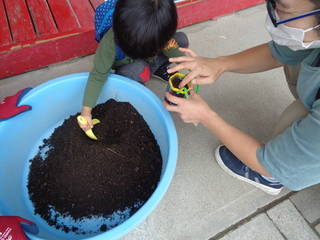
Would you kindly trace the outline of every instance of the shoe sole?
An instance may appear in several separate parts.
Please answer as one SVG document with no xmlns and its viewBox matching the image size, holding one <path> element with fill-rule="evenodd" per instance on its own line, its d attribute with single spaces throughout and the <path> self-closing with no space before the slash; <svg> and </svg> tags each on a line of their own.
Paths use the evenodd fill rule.
<svg viewBox="0 0 320 240">
<path fill-rule="evenodd" d="M 167 81 L 156 75 L 152 75 L 152 77 L 154 77 L 162 81 L 163 82 L 168 84 L 168 81 Z"/>
<path fill-rule="evenodd" d="M 253 185 L 258 188 L 267 193 L 271 195 L 278 195 L 281 191 L 283 187 L 278 189 L 275 189 L 261 184 L 249 179 L 236 174 L 227 167 L 223 162 L 220 156 L 219 151 L 219 150 L 221 146 L 219 146 L 215 151 L 215 157 L 218 164 L 222 169 L 230 175 L 238 179 L 246 182 Z"/>
</svg>

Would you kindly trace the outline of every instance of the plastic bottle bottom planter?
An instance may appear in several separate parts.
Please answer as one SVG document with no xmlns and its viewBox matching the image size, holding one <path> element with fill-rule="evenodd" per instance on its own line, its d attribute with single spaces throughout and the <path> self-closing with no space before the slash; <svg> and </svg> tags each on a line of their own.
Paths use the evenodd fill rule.
<svg viewBox="0 0 320 240">
<path fill-rule="evenodd" d="M 125 220 L 115 215 L 113 221 L 120 221 L 119 225 L 103 233 L 92 235 L 78 235 L 72 232 L 67 233 L 48 225 L 46 221 L 34 214 L 34 210 L 28 195 L 27 184 L 30 162 L 44 139 L 50 137 L 56 127 L 60 126 L 66 118 L 81 111 L 82 97 L 88 76 L 88 72 L 70 75 L 55 79 L 40 85 L 30 91 L 24 96 L 19 105 L 32 105 L 32 110 L 18 115 L 8 120 L 0 122 L 0 141 L 1 163 L 0 174 L 4 181 L 0 181 L 0 216 L 19 216 L 36 223 L 40 231 L 38 235 L 27 234 L 30 239 L 103 239 L 116 239 L 126 234 L 140 224 L 154 209 L 163 197 L 171 182 L 175 169 L 178 151 L 178 146 L 176 130 L 170 115 L 165 109 L 160 99 L 148 89 L 140 84 L 118 75 L 110 74 L 107 82 L 101 92 L 98 103 L 106 102 L 110 98 L 123 102 L 129 102 L 145 119 L 159 144 L 163 163 L 160 181 L 154 192 L 145 204 L 133 215 Z M 94 219 L 87 223 L 88 228 L 97 226 Z"/>
<path fill-rule="evenodd" d="M 180 83 L 186 75 L 177 72 L 170 77 L 168 83 L 166 90 L 166 92 L 168 92 L 174 96 L 182 98 L 184 98 L 188 97 L 188 92 L 191 88 L 192 90 L 192 83 L 188 84 L 183 88 L 180 88 L 179 90 L 179 85 Z M 171 102 L 165 97 L 165 101 L 172 105 L 177 105 Z"/>
</svg>

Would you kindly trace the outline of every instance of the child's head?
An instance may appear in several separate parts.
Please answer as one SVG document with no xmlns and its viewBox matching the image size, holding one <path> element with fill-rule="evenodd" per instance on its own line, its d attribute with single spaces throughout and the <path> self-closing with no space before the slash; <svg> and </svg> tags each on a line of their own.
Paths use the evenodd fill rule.
<svg viewBox="0 0 320 240">
<path fill-rule="evenodd" d="M 113 16 L 113 27 L 114 35 L 118 45 L 125 54 L 134 59 L 146 59 L 157 55 L 166 46 L 168 42 L 174 35 L 176 31 L 178 22 L 178 18 L 175 4 L 173 0 L 118 0 L 115 9 Z"/>
</svg>

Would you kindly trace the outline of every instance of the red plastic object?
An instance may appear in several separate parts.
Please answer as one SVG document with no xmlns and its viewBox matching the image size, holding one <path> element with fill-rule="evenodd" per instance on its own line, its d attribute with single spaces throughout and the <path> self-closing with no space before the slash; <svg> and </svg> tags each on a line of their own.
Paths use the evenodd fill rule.
<svg viewBox="0 0 320 240">
<path fill-rule="evenodd" d="M 7 240 L 7 239 L 16 240 L 28 240 L 23 230 L 25 228 L 32 231 L 32 233 L 36 234 L 38 233 L 38 229 L 33 222 L 27 220 L 23 218 L 16 216 L 0 216 L 0 239 Z"/>
<path fill-rule="evenodd" d="M 0 122 L 4 120 L 6 120 L 23 112 L 28 111 L 32 109 L 32 107 L 28 105 L 18 106 L 20 101 L 24 95 L 32 89 L 33 88 L 27 88 L 21 90 L 14 95 L 13 96 L 9 96 L 3 99 L 0 103 Z"/>
</svg>

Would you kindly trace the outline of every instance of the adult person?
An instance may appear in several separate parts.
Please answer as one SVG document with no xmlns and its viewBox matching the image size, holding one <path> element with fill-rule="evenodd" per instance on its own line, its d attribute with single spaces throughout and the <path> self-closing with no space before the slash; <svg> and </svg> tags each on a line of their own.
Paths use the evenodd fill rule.
<svg viewBox="0 0 320 240">
<path fill-rule="evenodd" d="M 188 99 L 181 99 L 166 92 L 166 98 L 177 106 L 163 102 L 167 110 L 179 113 L 184 122 L 200 122 L 221 140 L 224 145 L 220 146 L 215 152 L 215 156 L 218 163 L 226 172 L 235 177 L 251 184 L 272 195 L 279 194 L 284 185 L 293 190 L 299 190 L 320 182 L 320 71 L 319 63 L 320 52 L 320 0 L 266 0 L 268 13 L 265 25 L 273 40 L 268 43 L 263 44 L 233 55 L 214 58 L 207 58 L 199 56 L 190 49 L 181 49 L 187 56 L 169 59 L 172 62 L 183 62 L 167 71 L 168 73 L 187 68 L 190 72 L 178 87 L 182 87 L 189 82 L 200 85 L 214 83 L 223 72 L 244 73 L 256 73 L 284 66 L 289 87 L 296 99 L 281 115 L 270 140 L 264 143 L 252 137 L 226 122 L 205 102 L 201 96 L 191 91 Z"/>
</svg>

